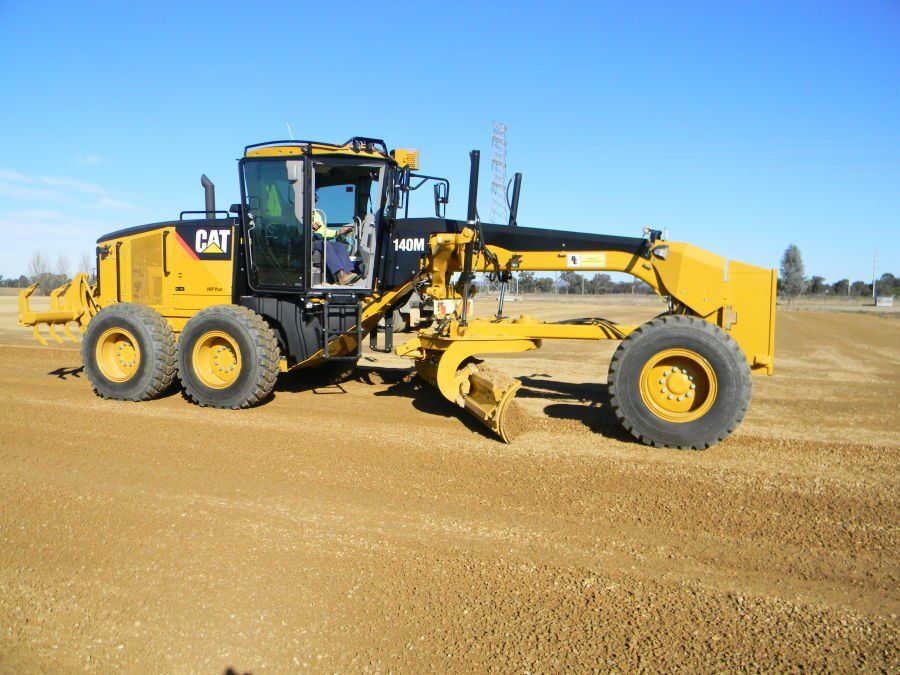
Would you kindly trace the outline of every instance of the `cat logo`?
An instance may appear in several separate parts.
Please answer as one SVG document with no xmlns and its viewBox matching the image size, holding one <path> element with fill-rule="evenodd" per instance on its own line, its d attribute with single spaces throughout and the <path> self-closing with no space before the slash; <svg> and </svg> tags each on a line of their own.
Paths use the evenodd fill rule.
<svg viewBox="0 0 900 675">
<path fill-rule="evenodd" d="M 177 226 L 176 231 L 178 240 L 186 251 L 195 259 L 202 260 L 231 260 L 232 229 L 228 228 L 211 228 L 191 226 Z"/>
</svg>

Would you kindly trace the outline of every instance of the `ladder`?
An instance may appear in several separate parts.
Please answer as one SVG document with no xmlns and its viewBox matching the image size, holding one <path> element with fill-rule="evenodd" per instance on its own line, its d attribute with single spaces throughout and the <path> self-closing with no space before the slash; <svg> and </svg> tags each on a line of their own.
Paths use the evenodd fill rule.
<svg viewBox="0 0 900 675">
<path fill-rule="evenodd" d="M 331 293 L 326 293 L 323 300 L 322 321 L 321 331 L 323 359 L 334 361 L 356 361 L 361 357 L 363 332 L 362 323 L 362 304 L 356 296 L 350 295 L 335 295 Z M 330 343 L 346 335 L 356 335 L 355 348 L 351 354 L 337 355 L 331 354 Z M 333 319 L 338 327 L 335 331 L 331 329 Z M 347 329 L 348 318 L 352 318 L 351 328 Z"/>
</svg>

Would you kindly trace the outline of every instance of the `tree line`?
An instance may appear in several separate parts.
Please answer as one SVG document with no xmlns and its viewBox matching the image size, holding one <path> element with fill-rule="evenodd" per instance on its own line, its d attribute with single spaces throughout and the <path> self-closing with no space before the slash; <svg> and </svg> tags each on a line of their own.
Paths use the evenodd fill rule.
<svg viewBox="0 0 900 675">
<path fill-rule="evenodd" d="M 781 260 L 778 288 L 779 294 L 789 298 L 806 295 L 858 296 L 873 296 L 873 283 L 859 280 L 851 282 L 847 277 L 831 283 L 821 276 L 806 277 L 801 253 L 797 245 L 791 244 L 785 251 Z M 875 294 L 880 297 L 894 296 L 900 288 L 897 277 L 891 273 L 884 273 L 875 282 Z"/>
<path fill-rule="evenodd" d="M 589 277 L 572 271 L 561 272 L 557 280 L 547 276 L 539 277 L 533 272 L 524 271 L 517 274 L 518 281 L 511 281 L 511 288 L 516 290 L 520 293 L 540 293 L 581 294 L 590 295 L 631 293 L 632 294 L 653 294 L 652 288 L 638 279 L 615 282 L 609 274 L 597 273 Z M 489 285 L 486 279 L 480 279 L 478 283 L 483 289 L 487 289 Z"/>
<path fill-rule="evenodd" d="M 0 275 L 0 287 L 24 288 L 36 283 L 38 284 L 38 294 L 47 295 L 51 290 L 64 284 L 72 278 L 73 268 L 68 257 L 60 254 L 55 261 L 51 262 L 50 258 L 39 252 L 35 252 L 28 261 L 27 273 L 19 276 L 6 278 Z M 94 260 L 90 254 L 84 253 L 75 267 L 75 273 L 84 272 L 93 280 Z"/>
</svg>

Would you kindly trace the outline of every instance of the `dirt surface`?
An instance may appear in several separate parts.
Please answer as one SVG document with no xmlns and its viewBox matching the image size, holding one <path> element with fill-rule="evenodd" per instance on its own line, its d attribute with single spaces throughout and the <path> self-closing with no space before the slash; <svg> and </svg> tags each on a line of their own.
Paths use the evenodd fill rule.
<svg viewBox="0 0 900 675">
<path fill-rule="evenodd" d="M 550 343 L 537 352 L 490 360 L 491 366 L 523 380 L 517 403 L 542 423 L 507 447 L 404 371 L 401 359 L 370 355 L 352 379 L 333 387 L 306 374 L 283 378 L 268 404 L 243 412 L 200 409 L 176 394 L 141 405 L 100 400 L 90 392 L 77 346 L 42 347 L 14 323 L 14 298 L 0 300 L 0 670 L 191 672 L 500 669 L 505 671 L 807 669 L 898 671 L 898 459 L 900 455 L 900 321 L 884 316 L 793 311 L 779 314 L 777 377 L 754 379 L 754 399 L 744 425 L 727 441 L 703 453 L 645 449 L 624 436 L 606 405 L 605 372 L 614 344 Z M 631 322 L 650 318 L 661 306 L 596 306 L 567 302 L 509 306 L 557 319 L 598 314 Z"/>
</svg>

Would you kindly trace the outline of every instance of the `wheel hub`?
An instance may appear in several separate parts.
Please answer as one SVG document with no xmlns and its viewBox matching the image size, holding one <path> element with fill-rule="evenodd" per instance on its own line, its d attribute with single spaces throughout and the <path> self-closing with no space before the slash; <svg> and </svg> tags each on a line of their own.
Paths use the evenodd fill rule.
<svg viewBox="0 0 900 675">
<path fill-rule="evenodd" d="M 692 350 L 680 349 L 670 349 L 657 353 L 645 364 L 640 377 L 640 391 L 642 399 L 649 409 L 659 417 L 667 421 L 680 423 L 693 421 L 707 412 L 714 402 L 717 391 L 717 380 L 714 372 L 707 360 Z"/>
<path fill-rule="evenodd" d="M 196 341 L 192 354 L 192 361 L 195 373 L 206 386 L 217 389 L 223 389 L 231 386 L 240 374 L 241 362 L 240 350 L 234 338 L 222 331 L 211 331 L 204 334 Z"/>
<path fill-rule="evenodd" d="M 95 358 L 99 369 L 104 377 L 113 382 L 121 383 L 130 380 L 136 373 L 140 364 L 141 355 L 137 340 L 131 332 L 121 327 L 115 327 L 106 330 L 98 339 L 95 351 Z"/>
</svg>

